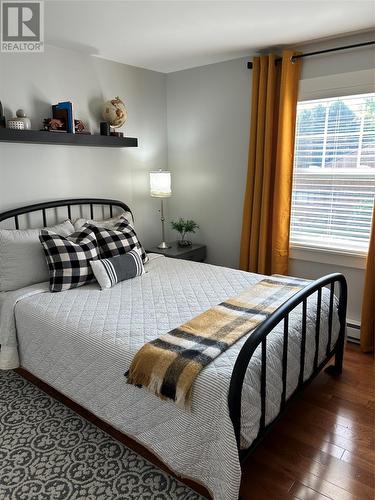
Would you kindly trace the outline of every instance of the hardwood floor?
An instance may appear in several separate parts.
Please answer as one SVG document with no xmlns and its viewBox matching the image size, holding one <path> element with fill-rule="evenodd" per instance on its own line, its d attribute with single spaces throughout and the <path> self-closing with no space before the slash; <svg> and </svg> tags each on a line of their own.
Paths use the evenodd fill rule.
<svg viewBox="0 0 375 500">
<path fill-rule="evenodd" d="M 335 378 L 323 373 L 306 389 L 244 465 L 241 493 L 241 500 L 281 500 L 286 499 L 313 500 L 375 500 L 374 479 L 374 435 L 375 431 L 374 360 L 372 356 L 362 354 L 357 346 L 348 343 L 345 355 L 343 375 Z"/>
<path fill-rule="evenodd" d="M 297 399 L 280 421 L 272 430 L 244 465 L 241 489 L 241 500 L 282 500 L 286 499 L 311 500 L 374 500 L 374 426 L 375 404 L 374 387 L 375 363 L 372 356 L 362 354 L 357 346 L 348 343 L 345 354 L 343 375 L 336 378 L 322 372 Z M 92 422 L 123 443 L 141 454 L 162 469 L 168 471 L 167 467 L 145 448 L 130 438 L 125 436 L 84 409 L 22 369 L 17 369 L 20 374 Z M 185 478 L 184 482 L 202 494 L 207 496 L 207 489 Z"/>
</svg>

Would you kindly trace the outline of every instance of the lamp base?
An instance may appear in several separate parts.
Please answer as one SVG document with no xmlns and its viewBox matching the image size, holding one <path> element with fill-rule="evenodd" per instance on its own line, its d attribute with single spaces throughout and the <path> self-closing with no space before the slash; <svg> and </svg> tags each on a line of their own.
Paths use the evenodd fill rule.
<svg viewBox="0 0 375 500">
<path fill-rule="evenodd" d="M 166 249 L 171 248 L 171 245 L 170 245 L 164 241 L 160 243 L 157 247 L 157 248 L 162 249 Z"/>
</svg>

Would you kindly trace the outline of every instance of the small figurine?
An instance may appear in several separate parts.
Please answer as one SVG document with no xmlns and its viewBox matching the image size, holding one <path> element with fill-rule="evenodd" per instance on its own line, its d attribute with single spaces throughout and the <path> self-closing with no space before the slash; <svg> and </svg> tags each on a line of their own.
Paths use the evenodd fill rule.
<svg viewBox="0 0 375 500">
<path fill-rule="evenodd" d="M 84 123 L 80 120 L 74 120 L 74 123 L 75 133 L 81 133 L 83 132 L 85 128 Z"/>
<path fill-rule="evenodd" d="M 64 129 L 65 124 L 62 120 L 54 118 L 45 118 L 43 121 L 43 130 L 48 131 L 52 131 L 67 132 Z"/>
</svg>

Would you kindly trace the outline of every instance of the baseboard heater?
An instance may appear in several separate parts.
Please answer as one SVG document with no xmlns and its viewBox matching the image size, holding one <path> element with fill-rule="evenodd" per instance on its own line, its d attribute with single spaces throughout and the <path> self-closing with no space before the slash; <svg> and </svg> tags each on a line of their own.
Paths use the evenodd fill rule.
<svg viewBox="0 0 375 500">
<path fill-rule="evenodd" d="M 358 344 L 360 343 L 360 323 L 357 321 L 348 319 L 347 324 L 347 340 Z"/>
</svg>

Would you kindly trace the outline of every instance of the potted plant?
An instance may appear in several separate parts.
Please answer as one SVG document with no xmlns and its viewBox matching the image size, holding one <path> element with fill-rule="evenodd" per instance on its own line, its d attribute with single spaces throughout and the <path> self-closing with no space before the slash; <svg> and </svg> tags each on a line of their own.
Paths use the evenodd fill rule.
<svg viewBox="0 0 375 500">
<path fill-rule="evenodd" d="M 198 228 L 199 230 L 199 225 L 195 221 L 187 219 L 187 220 L 180 217 L 177 221 L 172 221 L 171 224 L 172 228 L 180 234 L 180 238 L 178 241 L 178 245 L 182 247 L 193 245 L 191 241 L 184 239 L 188 233 L 195 233 Z"/>
</svg>

